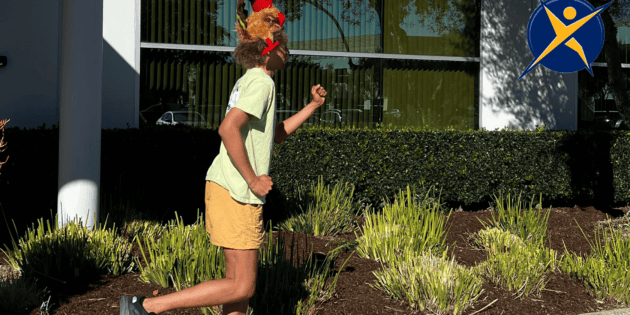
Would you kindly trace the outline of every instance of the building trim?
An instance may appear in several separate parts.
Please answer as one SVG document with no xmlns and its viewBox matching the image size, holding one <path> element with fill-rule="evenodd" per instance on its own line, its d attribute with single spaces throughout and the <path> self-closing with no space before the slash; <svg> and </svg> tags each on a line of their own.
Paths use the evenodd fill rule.
<svg viewBox="0 0 630 315">
<path fill-rule="evenodd" d="M 480 57 L 464 57 L 444 56 L 422 55 L 387 54 L 375 53 L 338 52 L 324 51 L 302 50 L 292 49 L 291 51 L 291 55 L 304 55 L 328 57 L 366 58 L 391 59 L 421 60 L 444 61 L 469 62 L 480 62 Z M 168 49 L 206 51 L 234 52 L 235 47 L 220 46 L 200 45 L 172 44 L 157 43 L 141 42 L 141 48 Z"/>
</svg>

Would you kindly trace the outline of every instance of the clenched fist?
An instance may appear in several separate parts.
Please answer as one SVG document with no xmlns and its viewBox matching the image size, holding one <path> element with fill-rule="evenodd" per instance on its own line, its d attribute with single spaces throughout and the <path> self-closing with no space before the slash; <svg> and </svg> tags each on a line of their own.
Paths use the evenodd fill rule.
<svg viewBox="0 0 630 315">
<path fill-rule="evenodd" d="M 317 85 L 312 87 L 311 91 L 312 97 L 313 95 L 313 100 L 317 105 L 318 107 L 324 104 L 327 93 L 325 89 L 319 84 Z"/>
<path fill-rule="evenodd" d="M 263 174 L 258 177 L 250 183 L 250 188 L 254 194 L 260 197 L 262 197 L 268 194 L 271 189 L 272 189 L 273 183 L 271 179 L 272 178 L 267 175 Z"/>
</svg>

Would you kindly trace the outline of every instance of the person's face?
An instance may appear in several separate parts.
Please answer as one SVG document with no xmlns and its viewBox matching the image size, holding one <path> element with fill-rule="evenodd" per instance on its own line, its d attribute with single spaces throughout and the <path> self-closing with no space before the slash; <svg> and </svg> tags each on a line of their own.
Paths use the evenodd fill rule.
<svg viewBox="0 0 630 315">
<path fill-rule="evenodd" d="M 269 57 L 267 61 L 267 69 L 272 71 L 279 70 L 284 70 L 288 59 L 289 53 L 288 49 L 286 47 L 282 47 L 278 46 L 278 47 L 269 53 Z"/>
</svg>

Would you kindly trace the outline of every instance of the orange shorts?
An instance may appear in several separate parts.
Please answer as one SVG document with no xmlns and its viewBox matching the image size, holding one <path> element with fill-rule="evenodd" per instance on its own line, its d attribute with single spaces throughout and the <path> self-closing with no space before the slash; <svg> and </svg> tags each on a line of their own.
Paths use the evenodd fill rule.
<svg viewBox="0 0 630 315">
<path fill-rule="evenodd" d="M 232 198 L 228 190 L 214 182 L 210 181 L 206 181 L 205 196 L 206 214 L 205 218 L 207 231 L 210 235 L 211 243 L 216 246 L 233 249 L 259 249 L 262 243 L 264 235 L 262 209 L 262 205 L 240 203 Z"/>
</svg>

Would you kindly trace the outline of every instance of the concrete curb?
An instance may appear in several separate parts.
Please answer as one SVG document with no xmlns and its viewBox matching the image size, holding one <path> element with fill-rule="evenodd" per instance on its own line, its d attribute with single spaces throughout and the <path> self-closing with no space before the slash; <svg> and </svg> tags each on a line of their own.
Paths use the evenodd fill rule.
<svg viewBox="0 0 630 315">
<path fill-rule="evenodd" d="M 582 315 L 630 315 L 630 308 L 625 308 L 623 309 L 611 310 L 593 313 L 589 313 L 579 314 Z"/>
</svg>

